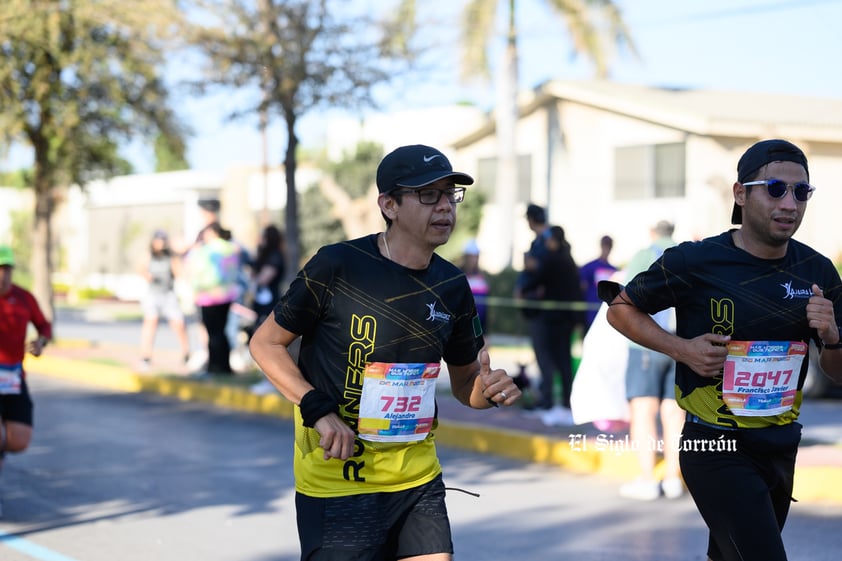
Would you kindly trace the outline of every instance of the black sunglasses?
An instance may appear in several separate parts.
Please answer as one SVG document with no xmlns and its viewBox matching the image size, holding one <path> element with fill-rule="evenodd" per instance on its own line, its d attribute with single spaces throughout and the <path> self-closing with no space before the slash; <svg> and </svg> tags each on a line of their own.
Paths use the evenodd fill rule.
<svg viewBox="0 0 842 561">
<path fill-rule="evenodd" d="M 747 187 L 758 185 L 765 185 L 769 195 L 773 198 L 778 199 L 784 197 L 789 187 L 791 187 L 794 199 L 799 202 L 805 202 L 809 200 L 816 188 L 808 183 L 804 182 L 800 182 L 793 184 L 787 184 L 785 181 L 774 178 L 748 182 L 741 184 Z"/>
</svg>

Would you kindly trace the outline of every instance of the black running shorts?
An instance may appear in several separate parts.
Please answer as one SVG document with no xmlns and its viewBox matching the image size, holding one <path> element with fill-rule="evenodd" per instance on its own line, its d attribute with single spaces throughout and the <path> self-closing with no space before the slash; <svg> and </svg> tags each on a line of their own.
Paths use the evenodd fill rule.
<svg viewBox="0 0 842 561">
<path fill-rule="evenodd" d="M 7 422 L 16 422 L 30 426 L 33 426 L 33 403 L 31 399 L 25 377 L 21 381 L 21 389 L 20 394 L 0 394 L 0 418 Z"/>
<path fill-rule="evenodd" d="M 407 557 L 444 552 L 453 554 L 450 525 L 445 504 L 445 490 L 441 474 L 432 481 L 414 489 L 388 493 L 376 493 L 330 498 L 316 498 L 296 493 L 297 522 L 303 561 L 387 561 Z"/>
</svg>

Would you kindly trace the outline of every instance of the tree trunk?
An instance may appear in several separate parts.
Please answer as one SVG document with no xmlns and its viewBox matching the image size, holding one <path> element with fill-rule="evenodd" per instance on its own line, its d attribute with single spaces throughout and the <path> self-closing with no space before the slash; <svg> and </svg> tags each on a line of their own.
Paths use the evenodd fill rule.
<svg viewBox="0 0 842 561">
<path fill-rule="evenodd" d="M 267 130 L 268 126 L 268 114 L 266 108 L 262 108 L 259 112 L 259 127 L 261 139 L 261 165 L 262 187 L 262 202 L 260 214 L 260 225 L 261 229 L 269 225 L 271 221 L 271 217 L 269 209 L 269 183 L 268 138 Z"/>
<path fill-rule="evenodd" d="M 289 111 L 285 116 L 288 140 L 285 157 L 285 175 L 287 194 L 285 212 L 287 252 L 288 265 L 287 269 L 289 279 L 294 278 L 300 267 L 300 241 L 297 206 L 296 173 L 296 160 L 295 155 L 298 143 L 295 128 L 296 116 Z"/>
<path fill-rule="evenodd" d="M 54 302 L 51 278 L 53 270 L 52 255 L 52 226 L 51 221 L 54 207 L 53 192 L 48 174 L 41 165 L 36 164 L 35 177 L 35 214 L 32 243 L 32 262 L 33 284 L 32 291 L 48 319 L 52 321 L 54 317 Z"/>
<path fill-rule="evenodd" d="M 498 86 L 498 102 L 495 114 L 498 152 L 495 190 L 497 207 L 500 212 L 511 212 L 517 202 L 518 182 L 516 139 L 518 80 L 516 34 L 514 15 L 514 0 L 511 0 L 510 5 L 508 37 Z M 499 250 L 504 253 L 500 257 L 503 266 L 511 266 L 514 240 L 513 220 L 502 219 L 498 225 Z"/>
<path fill-rule="evenodd" d="M 332 215 L 339 220 L 348 239 L 361 237 L 369 233 L 385 228 L 379 207 L 370 202 L 377 199 L 378 192 L 376 186 L 372 185 L 366 195 L 359 199 L 354 200 L 336 182 L 332 177 L 326 176 L 320 182 L 319 186 L 322 193 L 332 204 Z"/>
</svg>

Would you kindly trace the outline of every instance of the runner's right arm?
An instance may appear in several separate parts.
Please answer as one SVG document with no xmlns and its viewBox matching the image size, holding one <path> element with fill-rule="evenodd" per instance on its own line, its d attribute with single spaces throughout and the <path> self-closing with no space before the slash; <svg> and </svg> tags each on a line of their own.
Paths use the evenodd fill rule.
<svg viewBox="0 0 842 561">
<path fill-rule="evenodd" d="M 704 377 L 713 377 L 721 373 L 727 354 L 726 343 L 731 340 L 729 336 L 706 333 L 692 339 L 686 339 L 673 334 L 663 328 L 648 314 L 634 305 L 624 289 L 609 304 L 607 315 L 609 323 L 618 331 L 634 342 L 648 348 L 669 356 L 674 360 L 686 364 L 695 372 Z"/>
<path fill-rule="evenodd" d="M 254 333 L 249 344 L 249 349 L 254 359 L 265 375 L 283 396 L 300 407 L 303 397 L 315 389 L 305 378 L 290 354 L 288 348 L 299 336 L 283 328 L 275 320 L 273 312 Z M 336 458 L 344 460 L 350 457 L 354 447 L 355 433 L 336 413 L 328 413 L 314 422 L 313 426 L 320 435 L 320 445 L 325 451 L 325 459 Z"/>
</svg>

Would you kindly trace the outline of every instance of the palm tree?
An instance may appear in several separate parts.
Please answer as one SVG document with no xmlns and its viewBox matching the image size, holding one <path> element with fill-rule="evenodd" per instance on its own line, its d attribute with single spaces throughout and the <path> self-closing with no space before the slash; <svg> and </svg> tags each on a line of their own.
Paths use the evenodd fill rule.
<svg viewBox="0 0 842 561">
<path fill-rule="evenodd" d="M 468 0 L 463 13 L 463 38 L 462 77 L 490 77 L 488 54 L 495 36 L 494 29 L 497 10 L 504 3 L 508 10 L 506 45 L 498 79 L 498 102 L 494 113 L 498 146 L 497 170 L 494 201 L 499 209 L 510 209 L 514 207 L 517 188 L 517 155 L 515 141 L 515 125 L 517 121 L 518 71 L 517 28 L 515 17 L 516 0 Z M 625 46 L 636 56 L 636 50 L 618 7 L 611 0 L 544 0 L 565 22 L 575 53 L 584 55 L 593 63 L 596 77 L 608 77 L 610 62 L 616 46 Z M 507 248 L 506 264 L 512 264 L 513 233 L 511 220 L 500 220 L 495 229 L 499 236 L 501 248 Z"/>
</svg>

